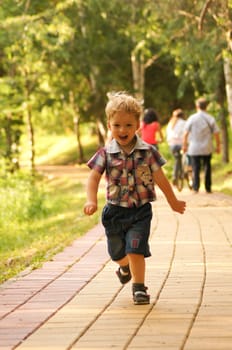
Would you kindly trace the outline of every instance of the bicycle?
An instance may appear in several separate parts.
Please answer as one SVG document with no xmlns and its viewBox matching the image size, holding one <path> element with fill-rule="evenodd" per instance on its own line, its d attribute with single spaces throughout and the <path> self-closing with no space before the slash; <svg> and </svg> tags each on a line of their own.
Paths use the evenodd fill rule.
<svg viewBox="0 0 232 350">
<path fill-rule="evenodd" d="M 179 192 L 183 190 L 184 184 L 184 180 L 186 180 L 189 189 L 192 189 L 192 170 L 188 155 L 181 150 L 174 151 L 174 155 L 176 159 L 175 179 L 173 185 L 177 188 Z"/>
</svg>

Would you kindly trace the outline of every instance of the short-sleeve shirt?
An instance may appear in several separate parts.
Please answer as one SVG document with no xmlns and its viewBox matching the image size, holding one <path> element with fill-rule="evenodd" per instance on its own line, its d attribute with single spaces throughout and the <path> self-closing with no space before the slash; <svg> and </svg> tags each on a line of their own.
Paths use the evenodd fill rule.
<svg viewBox="0 0 232 350">
<path fill-rule="evenodd" d="M 107 202 L 116 205 L 124 207 L 139 207 L 146 203 L 156 200 L 156 196 L 153 178 L 152 174 L 167 162 L 154 147 L 141 140 L 137 135 L 137 140 L 134 148 L 130 154 L 125 154 L 114 138 L 107 146 L 106 146 L 98 150 L 93 157 L 89 160 L 87 164 L 90 168 L 95 170 L 102 174 L 105 172 L 107 187 Z"/>
<path fill-rule="evenodd" d="M 213 150 L 213 134 L 219 132 L 219 129 L 214 118 L 214 117 L 203 111 L 200 111 L 190 116 L 186 122 L 185 126 L 185 130 L 189 132 L 189 144 L 187 153 L 191 156 L 198 155 L 208 155 L 212 154 Z"/>
<path fill-rule="evenodd" d="M 166 130 L 167 137 L 167 141 L 170 147 L 171 146 L 178 145 L 182 145 L 183 141 L 184 129 L 186 121 L 180 118 L 178 118 L 174 126 L 173 126 L 169 123 Z"/>
</svg>

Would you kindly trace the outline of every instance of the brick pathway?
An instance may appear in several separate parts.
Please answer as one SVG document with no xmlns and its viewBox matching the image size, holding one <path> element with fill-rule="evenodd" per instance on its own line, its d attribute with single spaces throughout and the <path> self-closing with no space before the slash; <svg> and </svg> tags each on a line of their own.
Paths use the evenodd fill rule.
<svg viewBox="0 0 232 350">
<path fill-rule="evenodd" d="M 100 224 L 44 265 L 38 270 L 28 271 L 0 286 L 0 350 L 16 349 L 23 350 L 67 350 L 71 349 L 88 350 L 136 350 L 140 349 L 159 350 L 232 350 L 232 254 L 231 250 L 232 232 L 232 199 L 219 194 L 204 194 L 192 195 L 186 190 L 177 196 L 187 199 L 188 208 L 184 216 L 171 212 L 161 193 L 157 202 L 153 204 L 154 216 L 150 241 L 152 257 L 146 260 L 147 266 L 147 283 L 151 297 L 151 305 L 134 306 L 131 299 L 131 284 L 121 287 L 115 275 L 115 264 L 110 261 L 107 254 L 104 233 Z"/>
</svg>

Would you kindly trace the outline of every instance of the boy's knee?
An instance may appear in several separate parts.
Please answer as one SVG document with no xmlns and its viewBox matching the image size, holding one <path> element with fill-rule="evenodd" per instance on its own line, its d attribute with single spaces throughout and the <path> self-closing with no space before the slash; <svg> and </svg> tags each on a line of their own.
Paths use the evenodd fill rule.
<svg viewBox="0 0 232 350">
<path fill-rule="evenodd" d="M 116 236 L 114 237 L 110 237 L 110 239 L 108 239 L 108 252 L 110 256 L 113 261 L 117 261 L 123 259 L 125 256 L 125 247 L 120 239 Z"/>
</svg>

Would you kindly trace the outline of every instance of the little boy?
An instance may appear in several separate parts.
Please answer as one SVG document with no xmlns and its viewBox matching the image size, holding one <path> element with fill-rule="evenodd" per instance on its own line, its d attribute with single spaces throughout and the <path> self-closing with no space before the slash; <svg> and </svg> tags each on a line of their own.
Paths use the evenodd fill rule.
<svg viewBox="0 0 232 350">
<path fill-rule="evenodd" d="M 102 222 L 105 228 L 109 255 L 119 266 L 116 273 L 121 283 L 125 284 L 132 279 L 132 289 L 134 305 L 149 304 L 150 300 L 145 284 L 145 258 L 151 255 L 148 244 L 152 214 L 151 202 L 156 199 L 154 184 L 156 183 L 164 194 L 171 208 L 176 212 L 184 214 L 186 203 L 177 199 L 168 181 L 161 168 L 165 161 L 154 147 L 141 140 L 135 132 L 139 129 L 142 110 L 140 103 L 133 97 L 123 92 L 108 94 L 109 100 L 106 106 L 107 126 L 111 133 L 112 139 L 106 146 L 98 150 L 94 156 L 89 160 L 88 165 L 91 169 L 87 185 L 87 201 L 84 207 L 84 213 L 91 216 L 97 209 L 97 197 L 98 187 L 102 174 L 106 171 L 107 193 L 107 201 L 102 213 Z"/>
</svg>

